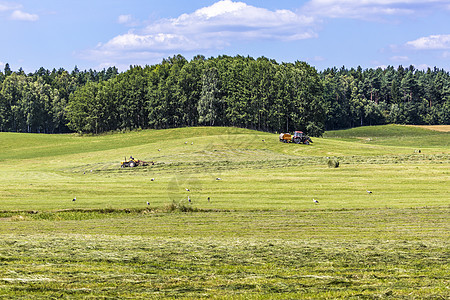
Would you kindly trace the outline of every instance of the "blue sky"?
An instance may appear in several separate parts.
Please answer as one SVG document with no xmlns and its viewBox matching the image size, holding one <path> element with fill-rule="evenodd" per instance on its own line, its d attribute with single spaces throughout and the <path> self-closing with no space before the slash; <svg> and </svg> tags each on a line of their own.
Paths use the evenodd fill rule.
<svg viewBox="0 0 450 300">
<path fill-rule="evenodd" d="M 0 0 L 0 69 L 8 62 L 14 71 L 21 67 L 27 72 L 33 72 L 41 67 L 48 69 L 61 68 L 71 71 L 76 65 L 80 69 L 101 69 L 116 65 L 123 72 L 131 65 L 155 64 L 170 56 L 181 54 L 189 59 L 198 54 L 208 57 L 222 55 L 264 56 L 282 62 L 305 61 L 320 70 L 336 66 L 371 68 L 402 65 L 406 66 L 413 65 L 417 68 L 438 67 L 450 71 L 450 0 L 309 0 L 303 1 L 279 0 L 273 1 L 239 0 L 168 0 L 164 1 L 112 0 L 79 0 L 75 1 L 51 0 L 6 1 Z"/>
</svg>

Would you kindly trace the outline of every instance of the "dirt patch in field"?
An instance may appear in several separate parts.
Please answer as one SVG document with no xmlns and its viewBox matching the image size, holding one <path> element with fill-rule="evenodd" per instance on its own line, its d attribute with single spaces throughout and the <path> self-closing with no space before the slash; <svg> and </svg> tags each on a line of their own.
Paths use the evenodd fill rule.
<svg viewBox="0 0 450 300">
<path fill-rule="evenodd" d="M 450 132 L 450 125 L 407 125 L 409 126 L 418 127 L 430 130 L 438 131 L 443 132 Z"/>
</svg>

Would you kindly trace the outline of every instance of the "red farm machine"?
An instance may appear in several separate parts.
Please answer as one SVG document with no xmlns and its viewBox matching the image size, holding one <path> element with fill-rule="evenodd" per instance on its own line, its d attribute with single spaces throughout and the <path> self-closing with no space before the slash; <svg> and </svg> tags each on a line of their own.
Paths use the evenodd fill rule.
<svg viewBox="0 0 450 300">
<path fill-rule="evenodd" d="M 302 132 L 303 131 L 295 131 L 293 135 L 292 135 L 289 133 L 280 133 L 279 138 L 280 142 L 289 143 L 304 144 L 308 145 L 311 143 L 313 143 L 310 137 Z"/>
</svg>

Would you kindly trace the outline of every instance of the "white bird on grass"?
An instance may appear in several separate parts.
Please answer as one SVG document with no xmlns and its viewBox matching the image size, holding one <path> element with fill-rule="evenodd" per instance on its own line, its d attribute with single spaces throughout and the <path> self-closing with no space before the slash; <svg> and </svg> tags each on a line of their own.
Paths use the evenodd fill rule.
<svg viewBox="0 0 450 300">
<path fill-rule="evenodd" d="M 216 180 L 221 180 L 221 178 L 216 178 Z"/>
<path fill-rule="evenodd" d="M 189 196 L 188 197 L 188 202 L 191 203 L 191 200 Z"/>
<path fill-rule="evenodd" d="M 147 202 L 147 205 L 151 205 L 150 204 L 147 200 L 146 204 Z"/>
<path fill-rule="evenodd" d="M 72 201 L 76 201 L 76 197 L 75 196 L 72 200 Z"/>
<path fill-rule="evenodd" d="M 319 201 L 315 199 L 313 199 L 313 202 L 317 204 L 319 203 Z"/>
<path fill-rule="evenodd" d="M 372 191 L 366 190 L 368 194 L 372 194 Z"/>
<path fill-rule="evenodd" d="M 149 180 L 154 181 L 155 181 L 155 178 L 152 178 Z"/>
<path fill-rule="evenodd" d="M 185 190 L 189 192 L 190 190 L 191 189 L 185 188 Z"/>
</svg>

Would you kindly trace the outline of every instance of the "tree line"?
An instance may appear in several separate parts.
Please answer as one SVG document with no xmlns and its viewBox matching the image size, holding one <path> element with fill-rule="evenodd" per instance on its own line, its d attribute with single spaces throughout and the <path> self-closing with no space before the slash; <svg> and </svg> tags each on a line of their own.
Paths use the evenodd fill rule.
<svg viewBox="0 0 450 300">
<path fill-rule="evenodd" d="M 69 121 L 68 117 L 70 100 L 75 91 L 82 88 L 88 83 L 106 81 L 112 78 L 118 74 L 118 70 L 113 67 L 107 69 L 100 72 L 91 70 L 80 72 L 77 67 L 70 73 L 63 69 L 49 71 L 43 68 L 33 73 L 27 74 L 21 69 L 16 72 L 11 71 L 9 64 L 5 64 L 4 72 L 0 72 L 0 131 L 19 132 L 48 133 L 65 133 L 72 132 L 73 129 L 69 127 Z"/>
<path fill-rule="evenodd" d="M 43 68 L 27 75 L 21 69 L 14 73 L 6 63 L 4 72 L 0 72 L 0 131 L 55 133 L 76 132 L 96 134 L 109 131 L 151 128 L 156 129 L 189 126 L 234 126 L 273 132 L 301 130 L 313 136 L 319 136 L 326 130 L 391 123 L 410 124 L 450 124 L 450 74 L 442 69 L 417 70 L 413 67 L 362 69 L 331 68 L 320 72 L 304 62 L 282 63 L 263 57 L 257 58 L 238 56 L 222 56 L 209 58 L 199 55 L 188 61 L 181 54 L 165 59 L 157 65 L 131 66 L 127 71 L 120 73 L 113 67 L 99 71 L 81 71 L 76 68 L 70 72 L 63 69 L 49 71 Z"/>
<path fill-rule="evenodd" d="M 376 125 L 392 123 L 396 124 L 437 125 L 450 125 L 450 74 L 442 69 L 434 68 L 429 68 L 425 71 L 415 69 L 412 65 L 408 68 L 400 66 L 396 69 L 390 66 L 384 69 L 379 68 L 363 70 L 360 67 L 356 69 L 337 68 L 327 69 L 320 73 L 323 86 L 323 101 L 326 119 L 325 126 L 328 130 L 367 125 Z"/>
</svg>

